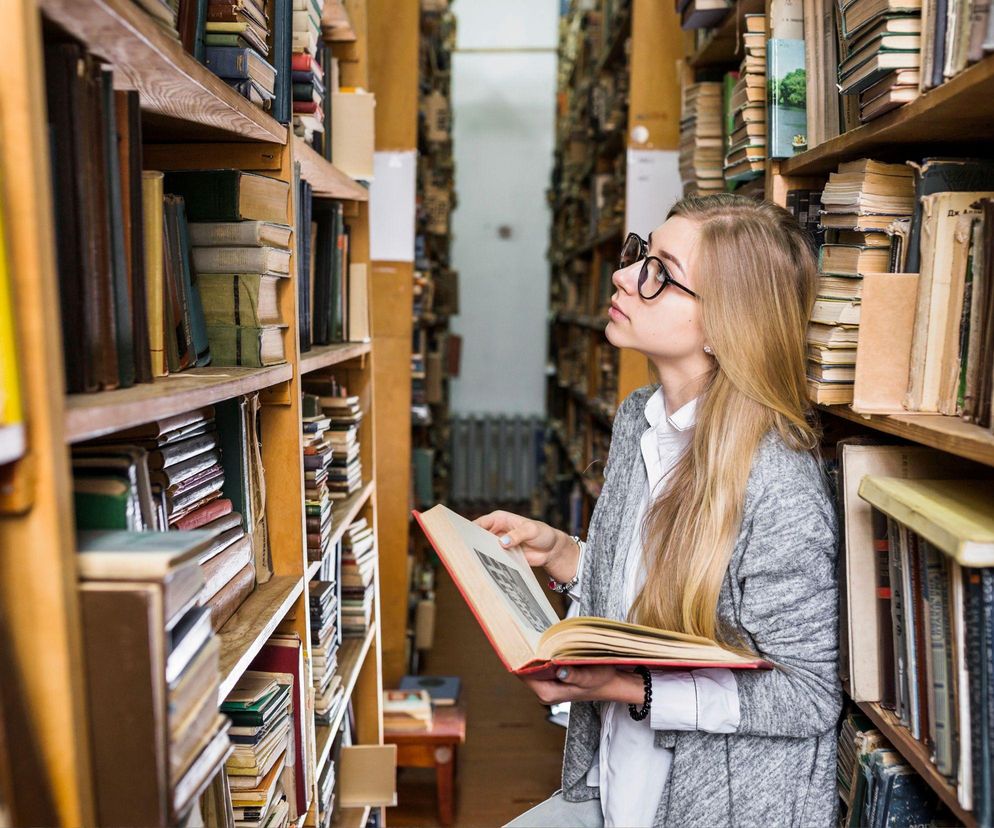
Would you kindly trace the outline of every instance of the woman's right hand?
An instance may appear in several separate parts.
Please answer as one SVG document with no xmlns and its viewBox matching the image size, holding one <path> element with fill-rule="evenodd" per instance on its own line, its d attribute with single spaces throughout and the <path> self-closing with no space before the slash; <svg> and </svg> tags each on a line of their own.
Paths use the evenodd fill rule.
<svg viewBox="0 0 994 828">
<path fill-rule="evenodd" d="M 530 566 L 543 567 L 552 578 L 563 583 L 570 581 L 576 574 L 579 561 L 579 550 L 577 544 L 565 533 L 542 522 L 504 511 L 495 511 L 476 519 L 476 524 L 498 536 L 501 545 L 508 549 L 519 544 Z"/>
</svg>

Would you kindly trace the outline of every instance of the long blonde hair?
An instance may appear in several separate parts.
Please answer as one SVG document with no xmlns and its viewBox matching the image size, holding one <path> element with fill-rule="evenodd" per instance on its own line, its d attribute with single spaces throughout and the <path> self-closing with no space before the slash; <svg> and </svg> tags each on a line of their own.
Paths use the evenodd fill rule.
<svg viewBox="0 0 994 828">
<path fill-rule="evenodd" d="M 641 624 L 703 636 L 740 651 L 748 649 L 732 631 L 721 629 L 716 615 L 719 593 L 740 528 L 746 487 L 755 452 L 765 434 L 774 429 L 791 448 L 811 451 L 819 438 L 807 415 L 805 330 L 816 291 L 817 268 L 810 244 L 796 220 L 782 207 L 730 194 L 683 198 L 668 213 L 694 222 L 699 227 L 696 268 L 704 337 L 716 356 L 697 403 L 697 422 L 691 443 L 674 468 L 665 490 L 649 507 L 642 530 L 647 579 L 629 614 Z"/>
</svg>

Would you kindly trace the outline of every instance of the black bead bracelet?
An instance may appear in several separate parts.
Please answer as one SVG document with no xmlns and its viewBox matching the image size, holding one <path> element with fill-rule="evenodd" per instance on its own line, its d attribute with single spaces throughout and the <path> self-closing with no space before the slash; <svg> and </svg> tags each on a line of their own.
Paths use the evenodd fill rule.
<svg viewBox="0 0 994 828">
<path fill-rule="evenodd" d="M 652 681 L 650 671 L 645 667 L 640 665 L 634 668 L 634 672 L 642 676 L 644 688 L 644 699 L 641 708 L 637 708 L 634 704 L 629 704 L 629 713 L 632 719 L 636 721 L 644 720 L 648 715 L 650 711 L 652 696 Z"/>
</svg>

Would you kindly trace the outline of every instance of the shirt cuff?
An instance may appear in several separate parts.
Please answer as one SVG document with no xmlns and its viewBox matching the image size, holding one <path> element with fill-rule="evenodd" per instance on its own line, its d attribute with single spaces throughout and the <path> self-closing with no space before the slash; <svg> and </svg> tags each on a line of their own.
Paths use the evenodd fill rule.
<svg viewBox="0 0 994 828">
<path fill-rule="evenodd" d="M 738 690 L 733 672 L 726 668 L 707 668 L 693 671 L 652 671 L 652 701 L 650 709 L 650 724 L 653 730 L 704 731 L 718 733 L 734 733 L 740 721 Z"/>
</svg>

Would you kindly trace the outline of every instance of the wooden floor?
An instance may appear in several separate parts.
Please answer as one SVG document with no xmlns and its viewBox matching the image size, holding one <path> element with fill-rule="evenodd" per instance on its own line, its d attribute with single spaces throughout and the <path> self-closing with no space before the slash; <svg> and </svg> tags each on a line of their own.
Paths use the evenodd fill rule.
<svg viewBox="0 0 994 828">
<path fill-rule="evenodd" d="M 496 828 L 541 801 L 559 787 L 565 729 L 546 722 L 544 709 L 525 685 L 505 671 L 444 569 L 439 573 L 435 645 L 422 672 L 427 674 L 458 675 L 462 678 L 462 700 L 467 710 L 467 741 L 460 751 L 457 781 L 456 826 L 460 828 Z M 398 807 L 387 810 L 387 824 L 392 827 L 438 826 L 432 770 L 404 769 L 398 771 Z"/>
</svg>

